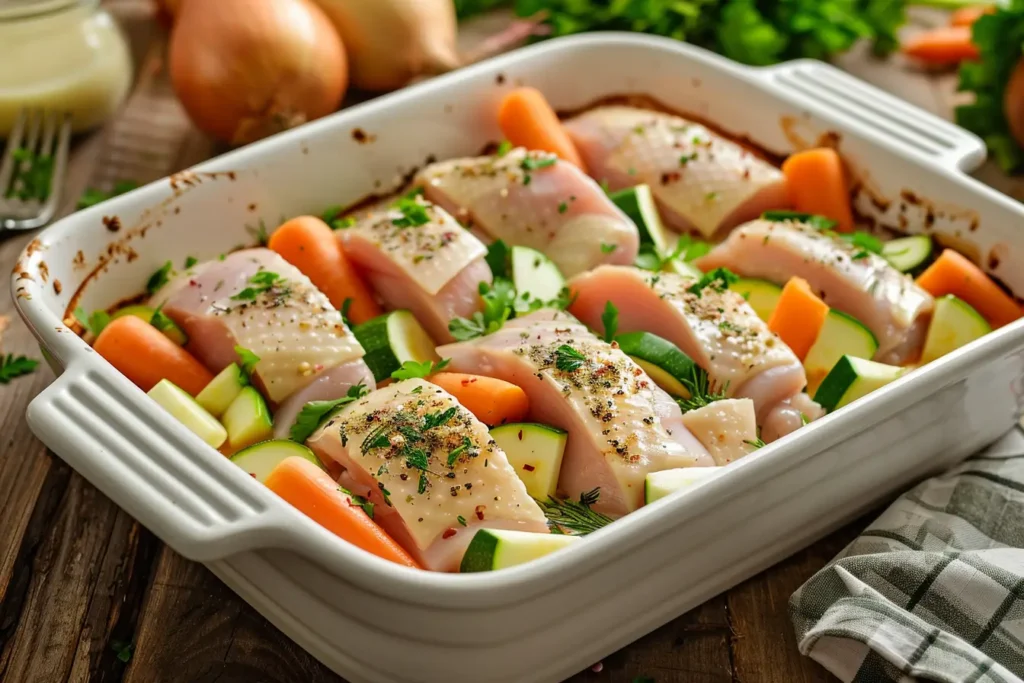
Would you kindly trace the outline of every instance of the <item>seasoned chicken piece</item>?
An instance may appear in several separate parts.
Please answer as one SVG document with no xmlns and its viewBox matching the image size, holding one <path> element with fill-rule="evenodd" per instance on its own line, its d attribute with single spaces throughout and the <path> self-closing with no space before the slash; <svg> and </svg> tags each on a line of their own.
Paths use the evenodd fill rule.
<svg viewBox="0 0 1024 683">
<path fill-rule="evenodd" d="M 223 259 L 207 262 L 181 275 L 156 293 L 149 304 L 162 307 L 162 311 L 184 330 L 189 339 L 187 348 L 214 373 L 239 360 L 235 346 L 246 348 L 260 358 L 254 368 L 254 380 L 263 395 L 274 404 L 281 404 L 329 370 L 336 381 L 317 391 L 317 396 L 335 398 L 346 395 L 352 379 L 372 377 L 362 359 L 363 349 L 324 295 L 300 271 L 270 249 L 256 248 L 234 252 Z"/>
<path fill-rule="evenodd" d="M 375 378 L 365 362 L 360 359 L 323 370 L 310 382 L 283 401 L 273 415 L 274 429 L 274 438 L 281 439 L 289 438 L 290 431 L 305 404 L 312 401 L 334 400 L 346 395 L 350 387 L 361 385 L 372 391 L 376 386 Z"/>
<path fill-rule="evenodd" d="M 759 423 L 765 421 L 781 403 L 801 392 L 807 382 L 802 363 L 757 315 L 741 295 L 726 289 L 717 281 L 697 290 L 695 278 L 671 273 L 654 273 L 631 267 L 604 266 L 571 279 L 568 286 L 577 297 L 569 310 L 591 328 L 603 331 L 602 314 L 608 301 L 618 308 L 618 328 L 620 332 L 645 331 L 672 342 L 706 371 L 713 385 L 733 397 L 746 397 L 753 400 Z"/>
<path fill-rule="evenodd" d="M 683 423 L 708 450 L 717 465 L 725 465 L 741 458 L 756 450 L 758 435 L 753 402 L 749 399 L 723 399 L 683 414 Z"/>
<path fill-rule="evenodd" d="M 455 340 L 448 331 L 448 322 L 455 317 L 470 317 L 483 306 L 478 291 L 480 282 L 491 282 L 492 276 L 485 259 L 486 247 L 441 208 L 421 199 L 402 199 L 389 209 L 371 213 L 338 234 L 347 253 L 390 309 L 410 309 L 437 344 Z"/>
<path fill-rule="evenodd" d="M 452 359 L 448 369 L 497 377 L 520 386 L 528 394 L 532 419 L 568 431 L 568 436 L 558 488 L 572 499 L 598 486 L 601 495 L 593 508 L 610 515 L 624 515 L 643 504 L 644 478 L 648 472 L 691 466 L 708 466 L 714 464 L 706 449 L 683 425 L 681 412 L 675 401 L 649 379 L 645 372 L 619 349 L 600 340 L 568 314 L 544 309 L 511 321 L 495 333 L 474 340 L 440 347 L 438 353 Z"/>
<path fill-rule="evenodd" d="M 333 462 L 345 469 L 338 483 L 373 503 L 373 519 L 426 568 L 439 571 L 457 571 L 463 555 L 477 528 L 496 528 L 548 533 L 546 518 L 490 435 L 487 428 L 447 392 L 423 380 L 413 378 L 384 387 L 349 405 L 328 420 L 306 443 L 326 463 Z"/>
<path fill-rule="evenodd" d="M 413 181 L 423 187 L 427 198 L 443 207 L 469 228 L 488 241 L 500 239 L 511 245 L 527 246 L 542 252 L 555 262 L 564 275 L 570 276 L 603 263 L 632 264 L 638 252 L 639 238 L 636 226 L 606 195 L 598 185 L 577 167 L 545 152 L 529 152 L 520 147 L 504 155 L 451 160 L 429 165 Z"/>
<path fill-rule="evenodd" d="M 892 267 L 884 258 L 798 222 L 755 220 L 733 231 L 727 240 L 696 262 L 703 271 L 725 266 L 742 276 L 767 279 L 783 285 L 792 275 L 804 278 L 829 306 L 853 316 L 873 332 L 880 344 L 874 359 L 897 365 L 916 358 L 920 352 L 934 305 L 933 297 L 910 278 Z"/>
<path fill-rule="evenodd" d="M 680 117 L 660 112 L 624 106 L 607 106 L 593 109 L 567 121 L 565 125 L 594 178 L 606 180 L 611 189 L 616 190 L 647 183 L 651 188 L 664 220 L 679 231 L 697 231 L 707 238 L 758 216 L 764 211 L 789 206 L 784 177 L 780 171 L 743 148 L 700 125 Z"/>
</svg>

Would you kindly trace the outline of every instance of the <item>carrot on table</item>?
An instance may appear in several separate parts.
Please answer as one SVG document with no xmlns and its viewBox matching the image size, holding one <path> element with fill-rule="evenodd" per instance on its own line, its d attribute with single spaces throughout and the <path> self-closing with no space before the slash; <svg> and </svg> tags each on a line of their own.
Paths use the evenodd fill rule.
<svg viewBox="0 0 1024 683">
<path fill-rule="evenodd" d="M 556 113 L 541 92 L 534 88 L 522 87 L 514 90 L 506 95 L 500 104 L 498 114 L 498 123 L 505 137 L 515 146 L 520 146 L 532 150 L 540 150 L 550 152 L 584 170 L 584 165 L 579 153 L 563 126 Z"/>
<path fill-rule="evenodd" d="M 98 336 L 93 345 L 93 349 L 144 391 L 148 391 L 162 379 L 167 379 L 194 397 L 213 379 L 212 373 L 195 358 L 146 321 L 136 316 L 127 315 L 111 320 Z"/>
<path fill-rule="evenodd" d="M 978 59 L 980 53 L 978 48 L 972 41 L 972 26 L 947 26 L 932 29 L 912 36 L 904 41 L 901 48 L 903 53 L 927 63 L 937 65 L 953 65 L 965 60 Z"/>
<path fill-rule="evenodd" d="M 363 507 L 352 500 L 327 473 L 305 458 L 294 456 L 282 460 L 265 479 L 265 486 L 317 523 L 344 540 L 379 557 L 409 567 L 420 568 L 415 560 L 371 519 Z"/>
<path fill-rule="evenodd" d="M 301 216 L 287 221 L 270 235 L 268 246 L 305 274 L 319 290 L 325 294 L 334 306 L 340 310 L 347 298 L 352 300 L 347 316 L 355 325 L 374 318 L 382 313 L 369 288 L 346 256 L 340 242 L 330 227 L 319 218 L 311 216 Z"/>
<path fill-rule="evenodd" d="M 958 8 L 951 13 L 949 25 L 954 26 L 964 26 L 971 27 L 982 15 L 994 13 L 996 9 L 994 5 L 975 5 Z"/>
<path fill-rule="evenodd" d="M 769 329 L 777 334 L 802 361 L 816 340 L 829 312 L 829 306 L 813 293 L 807 281 L 793 276 L 785 285 L 779 300 L 768 322 Z"/>
<path fill-rule="evenodd" d="M 853 232 L 854 226 L 850 196 L 842 161 L 837 152 L 830 148 L 815 148 L 793 154 L 783 162 L 782 167 L 791 203 L 796 211 L 824 216 L 837 222 L 837 231 L 842 232 Z"/>
<path fill-rule="evenodd" d="M 1022 317 L 1021 307 L 975 264 L 961 254 L 951 249 L 945 249 L 935 262 L 924 271 L 917 279 L 917 284 L 936 297 L 951 294 L 961 299 L 974 308 L 994 327 L 1000 327 Z"/>
<path fill-rule="evenodd" d="M 428 381 L 440 387 L 452 395 L 468 410 L 484 423 L 490 426 L 522 421 L 529 411 L 529 401 L 524 391 L 518 386 L 502 380 L 484 376 L 451 372 L 443 372 L 426 377 Z"/>
</svg>

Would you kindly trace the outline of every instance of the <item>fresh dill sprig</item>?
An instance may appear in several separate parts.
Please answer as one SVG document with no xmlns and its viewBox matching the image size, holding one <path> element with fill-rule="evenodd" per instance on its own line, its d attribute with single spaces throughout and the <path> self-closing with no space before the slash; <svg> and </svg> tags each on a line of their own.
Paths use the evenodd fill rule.
<svg viewBox="0 0 1024 683">
<path fill-rule="evenodd" d="M 593 505 L 597 503 L 600 493 L 600 487 L 581 493 L 579 501 L 567 500 L 560 500 L 550 496 L 547 501 L 538 502 L 548 520 L 553 532 L 574 535 L 587 535 L 609 524 L 613 521 L 610 517 L 591 509 Z"/>
</svg>

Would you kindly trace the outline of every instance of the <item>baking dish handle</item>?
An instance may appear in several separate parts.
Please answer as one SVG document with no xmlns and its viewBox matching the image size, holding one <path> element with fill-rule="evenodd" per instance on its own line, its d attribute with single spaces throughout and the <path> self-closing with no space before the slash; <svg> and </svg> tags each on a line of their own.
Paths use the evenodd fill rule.
<svg viewBox="0 0 1024 683">
<path fill-rule="evenodd" d="M 986 155 L 985 145 L 979 137 L 950 122 L 885 92 L 830 65 L 814 60 L 796 60 L 756 71 L 758 78 L 770 84 L 773 92 L 783 95 L 802 109 L 811 111 L 821 118 L 841 121 L 868 136 L 888 145 L 893 145 L 948 169 L 971 172 L 984 162 Z"/>
<path fill-rule="evenodd" d="M 124 377 L 88 360 L 72 364 L 31 402 L 26 415 L 29 426 L 41 441 L 110 498 L 186 558 L 207 562 L 259 547 L 288 545 L 285 504 L 269 491 L 246 482 L 246 475 L 224 457 L 211 457 L 210 447 L 172 418 Z"/>
</svg>

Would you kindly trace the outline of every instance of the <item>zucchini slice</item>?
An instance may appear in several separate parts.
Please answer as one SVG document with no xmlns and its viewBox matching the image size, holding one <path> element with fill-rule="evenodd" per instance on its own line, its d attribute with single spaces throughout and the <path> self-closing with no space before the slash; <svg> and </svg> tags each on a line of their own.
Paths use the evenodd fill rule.
<svg viewBox="0 0 1024 683">
<path fill-rule="evenodd" d="M 289 440 L 270 440 L 254 444 L 239 451 L 231 457 L 231 461 L 263 484 L 266 479 L 278 464 L 289 457 L 301 457 L 324 469 L 323 465 L 313 452 L 305 446 Z"/>
<path fill-rule="evenodd" d="M 215 417 L 220 418 L 242 390 L 248 383 L 245 375 L 236 363 L 231 363 L 219 373 L 204 387 L 196 397 L 196 401 Z"/>
<path fill-rule="evenodd" d="M 555 494 L 568 433 L 560 429 L 541 424 L 529 423 L 510 423 L 490 429 L 490 435 L 505 453 L 511 466 L 525 485 L 530 496 L 542 502 Z"/>
<path fill-rule="evenodd" d="M 813 394 L 841 357 L 845 355 L 865 359 L 872 359 L 878 348 L 877 340 L 871 331 L 853 317 L 832 308 L 829 312 L 816 340 L 803 361 L 807 377 L 807 391 Z"/>
<path fill-rule="evenodd" d="M 641 244 L 650 244 L 654 246 L 656 253 L 663 256 L 669 253 L 679 237 L 667 229 L 661 219 L 650 186 L 643 184 L 613 193 L 609 198 L 637 225 Z"/>
<path fill-rule="evenodd" d="M 164 378 L 149 390 L 148 395 L 177 420 L 213 448 L 219 448 L 229 436 L 221 423 L 186 392 L 168 380 Z"/>
<path fill-rule="evenodd" d="M 729 289 L 742 295 L 747 301 L 756 313 L 764 322 L 768 322 L 782 294 L 782 288 L 775 284 L 766 280 L 747 278 L 742 278 L 729 285 Z"/>
<path fill-rule="evenodd" d="M 566 285 L 565 279 L 555 264 L 544 254 L 531 248 L 520 246 L 512 246 L 510 259 L 512 278 L 518 296 L 530 300 L 549 301 L 555 299 Z"/>
<path fill-rule="evenodd" d="M 892 366 L 864 359 L 843 355 L 822 382 L 813 399 L 830 412 L 846 405 L 897 379 L 907 372 L 908 368 Z"/>
<path fill-rule="evenodd" d="M 459 571 L 465 573 L 497 570 L 522 564 L 541 557 L 560 549 L 583 541 L 582 537 L 569 535 L 536 533 L 515 530 L 495 529 L 479 529 L 473 537 L 463 557 Z"/>
<path fill-rule="evenodd" d="M 670 394 L 682 398 L 690 398 L 690 393 L 685 384 L 694 374 L 695 362 L 672 343 L 656 335 L 645 332 L 632 332 L 618 335 L 615 339 L 622 351 L 628 355 L 643 368 L 655 383 Z"/>
<path fill-rule="evenodd" d="M 972 306 L 952 295 L 947 295 L 937 299 L 933 315 L 926 338 L 920 363 L 923 365 L 951 352 L 993 331 L 990 325 Z"/>
<path fill-rule="evenodd" d="M 372 371 L 378 383 L 390 378 L 392 372 L 400 368 L 405 361 L 436 361 L 440 359 L 435 350 L 436 345 L 410 311 L 400 310 L 384 314 L 355 327 L 353 333 L 365 351 L 364 360 Z"/>
<path fill-rule="evenodd" d="M 881 255 L 895 268 L 901 272 L 916 273 L 928 265 L 932 259 L 934 248 L 932 238 L 927 235 L 914 235 L 893 240 L 883 244 Z"/>
<path fill-rule="evenodd" d="M 712 467 L 695 467 L 671 469 L 648 473 L 645 479 L 645 504 L 651 503 L 679 491 L 689 489 L 708 479 L 722 472 L 723 466 L 716 466 Z"/>
<path fill-rule="evenodd" d="M 263 396 L 253 386 L 246 386 L 239 393 L 226 410 L 222 417 L 223 424 L 227 431 L 229 445 L 234 452 L 253 444 L 270 439 L 273 431 L 272 419 Z"/>
</svg>

